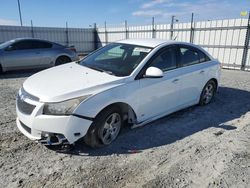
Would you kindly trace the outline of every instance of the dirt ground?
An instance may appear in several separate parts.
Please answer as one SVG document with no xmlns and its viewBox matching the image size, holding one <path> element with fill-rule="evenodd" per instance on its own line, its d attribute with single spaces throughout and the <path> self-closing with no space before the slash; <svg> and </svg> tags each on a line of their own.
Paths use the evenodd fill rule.
<svg viewBox="0 0 250 188">
<path fill-rule="evenodd" d="M 10 73 L 0 76 L 0 187 L 129 187 L 250 187 L 250 72 L 223 70 L 219 91 L 213 103 L 205 107 L 195 106 L 173 114 L 140 128 L 134 129 L 124 128 L 118 139 L 111 146 L 100 149 L 91 149 L 78 141 L 74 150 L 66 153 L 55 152 L 39 144 L 32 142 L 18 131 L 15 122 L 15 97 L 24 80 L 33 73 Z"/>
</svg>

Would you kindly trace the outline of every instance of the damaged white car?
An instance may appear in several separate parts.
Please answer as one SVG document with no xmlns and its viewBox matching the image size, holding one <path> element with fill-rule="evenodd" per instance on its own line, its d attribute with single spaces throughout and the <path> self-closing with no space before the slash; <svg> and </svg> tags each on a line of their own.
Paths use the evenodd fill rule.
<svg viewBox="0 0 250 188">
<path fill-rule="evenodd" d="M 46 145 L 73 144 L 82 137 L 88 146 L 97 147 L 111 144 L 117 137 L 125 123 L 133 127 L 137 127 L 184 108 L 197 104 L 204 105 L 210 103 L 217 91 L 220 73 L 220 63 L 201 48 L 195 45 L 181 42 L 152 39 L 146 39 L 136 40 L 132 39 L 115 42 L 99 49 L 80 61 L 67 64 L 45 70 L 31 76 L 24 82 L 23 86 L 19 91 L 16 104 L 17 116 L 16 122 L 20 131 L 29 138 L 37 141 Z"/>
</svg>

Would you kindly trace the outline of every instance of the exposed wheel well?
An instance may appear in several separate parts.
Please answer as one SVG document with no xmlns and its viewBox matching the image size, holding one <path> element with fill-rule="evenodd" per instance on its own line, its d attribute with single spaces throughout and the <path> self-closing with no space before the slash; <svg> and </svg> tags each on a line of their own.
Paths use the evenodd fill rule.
<svg viewBox="0 0 250 188">
<path fill-rule="evenodd" d="M 122 112 L 123 116 L 123 120 L 127 120 L 129 122 L 127 123 L 132 123 L 136 122 L 136 115 L 133 109 L 129 104 L 121 102 L 117 102 L 112 104 L 111 104 L 102 109 L 98 114 L 99 114 L 103 111 L 111 107 L 112 106 L 117 106 Z"/>
</svg>

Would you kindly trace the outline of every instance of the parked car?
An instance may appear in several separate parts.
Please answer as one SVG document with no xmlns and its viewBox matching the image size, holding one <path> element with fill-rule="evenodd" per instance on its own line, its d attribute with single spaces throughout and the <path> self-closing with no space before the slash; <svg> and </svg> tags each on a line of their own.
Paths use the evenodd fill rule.
<svg viewBox="0 0 250 188">
<path fill-rule="evenodd" d="M 38 39 L 22 38 L 11 40 L 4 43 L 0 44 L 0 71 L 5 72 L 5 71 L 14 70 L 25 69 L 42 68 L 49 67 L 66 63 L 78 60 L 78 57 L 75 48 L 69 47 L 64 46 L 56 43 Z"/>
<path fill-rule="evenodd" d="M 123 40 L 107 45 L 84 58 L 83 60 L 67 64 L 42 71 L 28 78 L 24 83 L 17 97 L 17 125 L 20 131 L 29 138 L 40 142 L 46 145 L 68 144 L 72 144 L 83 137 L 87 144 L 93 147 L 97 147 L 110 144 L 115 140 L 124 124 L 127 123 L 133 127 L 138 127 L 174 112 L 195 104 L 205 105 L 211 102 L 217 90 L 220 76 L 220 63 L 198 46 L 184 42 L 170 41 L 151 39 L 134 40 Z"/>
</svg>

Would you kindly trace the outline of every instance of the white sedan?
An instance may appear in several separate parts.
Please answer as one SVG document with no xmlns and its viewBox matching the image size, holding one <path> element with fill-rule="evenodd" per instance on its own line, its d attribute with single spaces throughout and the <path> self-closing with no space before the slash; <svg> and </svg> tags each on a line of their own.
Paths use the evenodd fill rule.
<svg viewBox="0 0 250 188">
<path fill-rule="evenodd" d="M 138 127 L 174 112 L 196 104 L 204 105 L 210 103 L 217 91 L 220 74 L 220 63 L 216 60 L 200 47 L 192 44 L 182 42 L 152 39 L 143 39 L 139 40 L 132 39 L 115 42 L 99 49 L 82 60 L 52 68 L 42 71 L 30 77 L 24 82 L 23 86 L 19 91 L 16 104 L 17 116 L 16 122 L 20 131 L 29 138 L 37 141 L 46 145 L 56 145 L 73 144 L 82 137 L 85 143 L 93 147 L 98 147 L 112 143 L 117 137 L 122 127 L 126 124 L 132 125 L 132 127 Z"/>
</svg>

